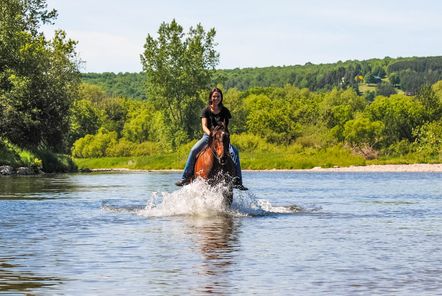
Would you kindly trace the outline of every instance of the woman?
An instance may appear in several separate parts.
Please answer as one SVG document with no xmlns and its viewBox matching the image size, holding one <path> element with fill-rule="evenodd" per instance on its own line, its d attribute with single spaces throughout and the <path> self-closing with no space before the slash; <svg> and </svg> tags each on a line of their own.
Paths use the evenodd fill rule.
<svg viewBox="0 0 442 296">
<path fill-rule="evenodd" d="M 201 117 L 202 127 L 204 133 L 202 138 L 193 146 L 188 157 L 181 180 L 174 183 L 178 186 L 182 186 L 190 183 L 193 174 L 196 157 L 201 150 L 208 144 L 211 131 L 218 125 L 224 121 L 226 128 L 228 128 L 228 124 L 231 117 L 230 111 L 222 104 L 223 97 L 222 92 L 218 87 L 211 90 L 209 97 L 209 104 L 202 111 Z M 238 151 L 234 146 L 230 145 L 229 150 L 235 165 L 236 176 L 237 177 L 234 187 L 241 190 L 249 190 L 242 185 L 242 176 Z"/>
</svg>

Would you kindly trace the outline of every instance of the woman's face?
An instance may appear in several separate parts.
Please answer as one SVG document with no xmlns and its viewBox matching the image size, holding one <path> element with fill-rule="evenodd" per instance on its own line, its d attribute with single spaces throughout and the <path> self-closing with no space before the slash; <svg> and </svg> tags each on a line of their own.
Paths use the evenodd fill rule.
<svg viewBox="0 0 442 296">
<path fill-rule="evenodd" d="M 215 91 L 215 93 L 214 91 L 211 98 L 212 100 L 212 105 L 217 105 L 219 104 L 221 100 L 221 96 L 220 93 Z"/>
</svg>

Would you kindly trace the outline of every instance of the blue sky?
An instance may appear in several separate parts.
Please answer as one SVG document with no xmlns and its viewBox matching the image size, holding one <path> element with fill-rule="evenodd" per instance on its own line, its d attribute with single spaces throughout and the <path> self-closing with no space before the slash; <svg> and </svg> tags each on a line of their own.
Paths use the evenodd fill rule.
<svg viewBox="0 0 442 296">
<path fill-rule="evenodd" d="M 43 30 L 50 36 L 53 29 L 64 29 L 69 37 L 79 42 L 77 49 L 84 64 L 81 72 L 141 72 L 140 58 L 147 35 L 155 37 L 159 26 L 163 22 L 169 22 L 174 18 L 188 31 L 189 27 L 201 23 L 206 30 L 214 27 L 216 32 L 217 51 L 221 54 L 218 69 L 291 65 L 311 63 L 331 63 L 341 60 L 409 56 L 429 56 L 442 55 L 442 0 L 423 0 L 419 1 L 399 0 L 346 1 L 342 0 L 276 0 L 270 1 L 254 0 L 227 0 L 223 1 L 201 0 L 128 0 L 122 1 L 106 0 L 47 0 L 48 7 L 58 9 L 59 15 L 55 25 Z"/>
</svg>

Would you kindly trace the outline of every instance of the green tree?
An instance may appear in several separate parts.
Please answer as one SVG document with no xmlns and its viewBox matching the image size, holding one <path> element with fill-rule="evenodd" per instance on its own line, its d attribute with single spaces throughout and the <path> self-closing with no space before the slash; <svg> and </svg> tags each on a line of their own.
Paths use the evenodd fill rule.
<svg viewBox="0 0 442 296">
<path fill-rule="evenodd" d="M 241 133 L 246 131 L 246 124 L 247 112 L 245 108 L 244 102 L 244 98 L 240 91 L 239 92 L 236 88 L 232 88 L 225 92 L 224 93 L 224 99 L 225 104 L 229 109 L 232 115 L 232 121 L 229 125 L 229 131 L 232 133 Z"/>
<path fill-rule="evenodd" d="M 214 28 L 206 32 L 201 24 L 190 28 L 188 34 L 184 33 L 183 28 L 173 19 L 171 23 L 162 23 L 158 31 L 158 39 L 153 38 L 149 33 L 144 46 L 144 52 L 141 58 L 144 72 L 146 76 L 147 96 L 164 115 L 164 123 L 170 130 L 172 146 L 177 146 L 182 141 L 194 136 L 195 131 L 200 130 L 199 113 L 206 99 L 200 99 L 200 93 L 209 87 L 212 73 L 219 60 L 219 55 L 214 48 L 216 46 L 214 38 L 216 33 Z"/>
<path fill-rule="evenodd" d="M 247 122 L 247 128 L 248 132 L 260 136 L 270 142 L 278 144 L 288 144 L 295 140 L 301 131 L 301 127 L 296 116 L 297 112 L 296 111 L 297 107 L 286 100 L 281 99 L 274 96 L 270 97 L 265 94 L 251 94 L 245 98 L 245 106 L 248 111 Z"/>
<path fill-rule="evenodd" d="M 433 121 L 442 118 L 442 102 L 438 96 L 436 92 L 431 85 L 425 83 L 419 90 L 416 95 L 416 99 L 421 102 L 425 109 L 425 119 L 428 121 Z"/>
<path fill-rule="evenodd" d="M 40 148 L 61 151 L 65 148 L 66 137 L 69 129 L 69 118 L 68 113 L 76 93 L 79 81 L 78 60 L 75 51 L 76 42 L 66 38 L 66 34 L 62 31 L 57 31 L 52 40 L 47 40 L 43 33 L 39 32 L 40 25 L 50 23 L 56 18 L 56 11 L 47 9 L 46 0 L 7 0 L 0 2 L 0 114 L 0 136 L 22 147 L 35 149 Z"/>
<path fill-rule="evenodd" d="M 334 90 L 325 94 L 322 101 L 318 104 L 321 110 L 321 119 L 326 126 L 332 130 L 338 140 L 343 140 L 343 136 L 342 133 L 344 129 L 344 124 L 349 120 L 353 119 L 354 114 L 358 111 L 363 111 L 367 103 L 365 98 L 357 95 L 353 89 L 341 90 L 334 89 Z"/>
<path fill-rule="evenodd" d="M 423 105 L 413 97 L 398 94 L 387 97 L 379 96 L 366 108 L 365 112 L 371 121 L 381 121 L 385 126 L 383 135 L 386 145 L 389 145 L 395 142 L 403 140 L 414 141 L 413 130 L 415 128 L 422 124 L 424 120 L 425 111 Z"/>
<path fill-rule="evenodd" d="M 394 88 L 392 84 L 383 82 L 377 85 L 377 89 L 376 94 L 379 95 L 388 97 L 389 96 L 397 93 L 395 88 Z"/>
<path fill-rule="evenodd" d="M 414 133 L 417 138 L 417 147 L 418 151 L 422 151 L 429 155 L 434 156 L 438 156 L 440 161 L 442 158 L 442 137 L 441 139 L 442 131 L 442 120 L 437 120 L 439 121 L 435 121 L 428 123 L 424 124 L 418 128 L 414 130 Z"/>
<path fill-rule="evenodd" d="M 389 81 L 392 85 L 396 87 L 400 85 L 400 79 L 399 75 L 395 72 L 391 73 L 388 76 Z"/>
<path fill-rule="evenodd" d="M 122 133 L 123 137 L 134 143 L 141 143 L 150 140 L 154 139 L 152 124 L 155 111 L 152 105 L 148 102 L 133 102 L 131 109 L 128 114 L 128 118 L 125 123 Z"/>
<path fill-rule="evenodd" d="M 130 106 L 130 102 L 126 99 L 122 98 L 105 98 L 95 105 L 100 111 L 100 120 L 102 123 L 102 127 L 107 131 L 115 131 L 119 137 L 121 137 L 124 126 L 128 116 Z"/>
<path fill-rule="evenodd" d="M 344 127 L 343 135 L 345 139 L 352 147 L 356 149 L 363 154 L 366 158 L 370 158 L 369 153 L 380 143 L 384 126 L 384 124 L 380 121 L 371 121 L 365 117 L 360 116 L 355 119 L 347 121 Z"/>
<path fill-rule="evenodd" d="M 68 147 L 71 147 L 76 140 L 85 136 L 88 134 L 95 134 L 98 130 L 101 124 L 100 116 L 101 112 L 95 107 L 91 101 L 84 99 L 80 100 L 76 100 L 71 108 L 70 121 L 70 126 Z"/>
</svg>

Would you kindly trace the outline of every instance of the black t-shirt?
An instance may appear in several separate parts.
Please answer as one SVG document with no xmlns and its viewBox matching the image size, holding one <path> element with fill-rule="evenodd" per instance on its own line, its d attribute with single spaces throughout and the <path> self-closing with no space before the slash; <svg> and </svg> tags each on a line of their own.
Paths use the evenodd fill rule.
<svg viewBox="0 0 442 296">
<path fill-rule="evenodd" d="M 222 106 L 222 107 L 219 113 L 217 114 L 212 113 L 209 106 L 208 106 L 203 109 L 201 114 L 201 118 L 207 118 L 208 120 L 207 119 L 208 128 L 211 130 L 222 122 L 225 122 L 227 128 L 229 121 L 230 117 L 231 119 L 231 114 L 227 107 Z"/>
</svg>

